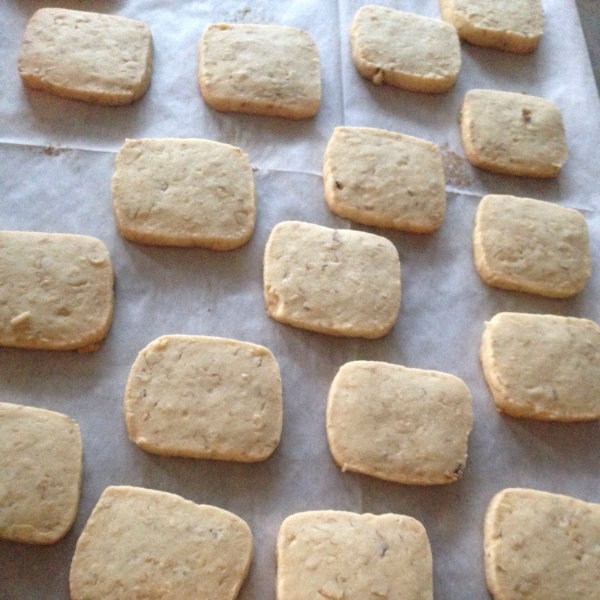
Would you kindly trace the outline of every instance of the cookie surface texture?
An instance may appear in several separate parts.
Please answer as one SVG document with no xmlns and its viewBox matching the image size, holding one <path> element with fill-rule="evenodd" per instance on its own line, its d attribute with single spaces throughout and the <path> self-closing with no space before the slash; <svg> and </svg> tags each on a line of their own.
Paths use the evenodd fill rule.
<svg viewBox="0 0 600 600">
<path fill-rule="evenodd" d="M 146 244 L 176 246 L 201 246 L 216 250 L 230 250 L 245 244 L 252 235 L 256 218 L 256 201 L 252 168 L 246 155 L 237 147 L 212 141 L 196 139 L 142 139 L 127 140 L 117 155 L 112 183 L 113 207 L 117 229 L 121 235 L 129 240 Z"/>
<path fill-rule="evenodd" d="M 82 470 L 82 443 L 78 425 L 64 414 L 37 408 L 0 403 L 0 507 L 0 538 L 34 544 L 51 544 L 62 538 L 70 529 L 75 519 L 78 508 Z"/>
<path fill-rule="evenodd" d="M 277 543 L 277 600 L 313 600 L 317 598 L 336 600 L 358 600 L 382 598 L 410 600 L 433 600 L 432 557 L 426 531 L 420 522 L 410 517 L 393 514 L 379 516 L 338 511 L 315 511 L 294 514 L 287 518 L 281 526 Z"/>
<path fill-rule="evenodd" d="M 146 91 L 150 83 L 152 64 L 152 37 L 149 28 L 142 22 L 117 16 L 55 8 L 43 8 L 34 13 L 25 30 L 18 63 L 19 73 L 25 84 L 34 89 L 73 99 L 104 105 L 121 105 L 130 103 L 140 98 Z"/>
<path fill-rule="evenodd" d="M 330 449 L 335 461 L 344 470 L 353 471 L 395 482 L 417 485 L 445 484 L 453 482 L 461 476 L 466 464 L 468 438 L 473 422 L 472 398 L 469 390 L 462 380 L 450 374 L 409 368 L 382 362 L 354 361 L 343 365 L 334 379 L 329 392 L 327 411 L 327 435 Z"/>
<path fill-rule="evenodd" d="M 442 93 L 447 91 L 453 86 L 461 66 L 461 56 L 459 39 L 455 27 L 443 21 L 376 5 L 368 5 L 358 9 L 352 24 L 350 36 L 353 61 L 360 74 L 376 84 L 386 83 L 393 86 L 416 92 Z"/>
<path fill-rule="evenodd" d="M 125 486 L 114 486 L 104 490 L 77 543 L 70 573 L 71 600 L 126 600 L 134 598 L 168 598 L 172 600 L 186 600 L 192 598 L 209 598 L 213 600 L 232 600 L 236 597 L 248 571 L 253 551 L 252 534 L 247 524 L 234 514 L 213 506 L 199 505 L 173 494 L 154 490 Z"/>
<path fill-rule="evenodd" d="M 321 101 L 321 70 L 318 50 L 314 42 L 306 32 L 294 28 L 272 25 L 240 24 L 215 24 L 207 27 L 201 39 L 199 53 L 199 86 L 205 102 L 211 107 L 220 111 L 230 111 L 282 117 L 295 120 L 313 117 L 318 111 Z"/>
<path fill-rule="evenodd" d="M 518 93 L 479 89 L 470 91 L 466 94 L 461 113 L 461 134 L 464 148 L 468 159 L 474 166 L 490 171 L 502 174 L 543 178 L 556 177 L 567 158 L 567 145 L 562 115 L 560 110 L 555 104 L 545 99 Z"/>
<path fill-rule="evenodd" d="M 495 600 L 600 600 L 600 587 L 597 582 L 600 571 L 600 504 L 589 503 L 572 497 L 529 489 L 510 488 L 502 491 L 493 498 L 486 513 L 484 528 L 485 573 L 488 587 Z"/>
<path fill-rule="evenodd" d="M 264 261 L 264 295 L 267 312 L 273 319 L 297 327 L 332 335 L 371 338 L 383 337 L 393 327 L 400 309 L 400 261 L 395 246 L 386 238 L 368 233 L 346 230 L 336 230 L 305 222 L 284 222 L 278 224 L 272 231 L 266 246 Z"/>
<path fill-rule="evenodd" d="M 591 263 L 588 228 L 585 219 L 578 211 L 542 201 L 505 195 L 488 195 L 479 203 L 473 237 L 474 256 L 477 272 L 485 283 L 498 288 L 526 292 L 550 297 L 563 298 L 573 296 L 583 289 L 591 273 Z"/>
<path fill-rule="evenodd" d="M 590 320 L 570 317 L 513 313 L 499 313 L 485 325 L 480 355 L 485 377 L 499 411 L 514 417 L 561 421 L 582 421 L 600 418 L 600 327 Z"/>
<path fill-rule="evenodd" d="M 0 233 L 0 295 L 3 300 L 0 304 L 0 345 L 36 349 L 69 350 L 93 350 L 106 335 L 112 319 L 113 301 L 113 272 L 108 250 L 99 239 L 79 235 L 5 231 Z"/>
<path fill-rule="evenodd" d="M 325 151 L 323 170 L 325 197 L 330 210 L 338 215 L 363 224 L 419 233 L 430 233 L 440 226 L 445 214 L 446 201 L 444 171 L 440 149 L 435 144 L 418 138 L 379 129 L 355 127 L 337 127 Z"/>
<path fill-rule="evenodd" d="M 544 15 L 541 0 L 512 0 L 508 3 L 504 0 L 439 0 L 442 18 L 456 27 L 459 37 L 475 45 L 495 48 L 510 52 L 522 54 L 531 52 L 537 48 L 543 32 Z"/>
<path fill-rule="evenodd" d="M 171 335 L 158 338 L 140 352 L 131 370 L 125 391 L 124 414 L 128 433 L 131 440 L 146 451 L 163 455 L 253 462 L 268 459 L 279 443 L 282 424 L 282 387 L 278 365 L 273 355 L 268 349 L 255 344 L 219 338 L 181 335 Z"/>
</svg>

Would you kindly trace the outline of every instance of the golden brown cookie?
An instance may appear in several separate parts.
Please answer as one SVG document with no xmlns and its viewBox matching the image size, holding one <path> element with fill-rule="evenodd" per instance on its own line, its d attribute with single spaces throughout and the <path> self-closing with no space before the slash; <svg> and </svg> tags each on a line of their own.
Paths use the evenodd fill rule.
<svg viewBox="0 0 600 600">
<path fill-rule="evenodd" d="M 456 27 L 459 37 L 477 46 L 491 47 L 514 53 L 523 54 L 531 52 L 537 48 L 543 32 L 544 15 L 541 0 L 512 0 L 508 2 L 504 0 L 439 0 L 442 18 Z"/>
<path fill-rule="evenodd" d="M 398 316 L 400 305 L 400 261 L 395 246 L 386 238 L 368 233 L 346 230 L 336 230 L 305 222 L 281 222 L 273 229 L 266 246 L 264 260 L 264 295 L 267 312 L 275 320 L 297 327 L 332 335 L 371 338 L 381 337 L 390 331 Z"/>
<path fill-rule="evenodd" d="M 143 139 L 125 141 L 116 158 L 112 187 L 113 207 L 117 229 L 122 236 L 132 241 L 154 245 L 179 246 L 201 246 L 216 250 L 230 250 L 245 244 L 252 235 L 256 218 L 256 201 L 252 168 L 246 155 L 237 147 L 208 140 L 192 139 Z"/>
<path fill-rule="evenodd" d="M 517 93 L 492 90 L 475 89 L 467 92 L 461 111 L 461 132 L 464 149 L 468 159 L 474 166 L 490 171 L 502 174 L 531 177 L 546 178 L 557 176 L 567 157 L 567 145 L 562 115 L 560 109 L 554 104 L 546 99 Z"/>
<path fill-rule="evenodd" d="M 343 365 L 334 379 L 329 392 L 327 411 L 327 435 L 330 449 L 335 461 L 344 470 L 353 471 L 404 484 L 427 485 L 451 483 L 461 477 L 466 464 L 468 437 L 473 425 L 473 409 L 470 391 L 461 379 L 446 373 L 409 368 L 384 362 L 354 361 Z"/>
<path fill-rule="evenodd" d="M 87 236 L 64 234 L 6 231 L 0 233 L 0 296 L 3 300 L 0 304 L 0 345 L 36 349 L 69 350 L 78 349 L 82 351 L 94 350 L 107 333 L 112 320 L 113 302 L 113 270 L 108 250 L 100 240 Z"/>
<path fill-rule="evenodd" d="M 495 600 L 600 600 L 598 577 L 600 570 L 600 505 L 562 495 L 529 489 L 503 489 L 491 501 L 485 517 L 484 531 L 485 570 L 488 587 Z"/>
<path fill-rule="evenodd" d="M 239 112 L 282 117 L 295 120 L 313 117 L 318 111 L 321 101 L 321 71 L 318 50 L 314 42 L 306 32 L 294 28 L 272 25 L 242 24 L 221 24 L 208 25 L 201 39 L 199 51 L 199 86 L 205 102 L 215 110 Z"/>
<path fill-rule="evenodd" d="M 283 522 L 277 539 L 277 600 L 357 600 L 374 599 L 433 600 L 432 559 L 427 533 L 420 522 L 410 517 L 393 514 L 373 515 L 329 510 L 293 514 Z"/>
<path fill-rule="evenodd" d="M 19 73 L 25 84 L 34 89 L 65 97 L 103 105 L 121 105 L 131 103 L 144 95 L 150 83 L 152 64 L 152 37 L 149 28 L 142 22 L 117 16 L 57 8 L 42 8 L 35 12 L 28 24 L 24 34 L 18 65 Z"/>
<path fill-rule="evenodd" d="M 584 218 L 578 211 L 542 201 L 505 195 L 488 195 L 483 198 L 478 207 L 473 237 L 474 256 L 477 272 L 485 283 L 498 288 L 526 292 L 550 297 L 563 298 L 575 295 L 583 289 L 591 273 L 591 263 L 588 226 Z"/>
<path fill-rule="evenodd" d="M 430 18 L 377 5 L 366 5 L 357 10 L 351 29 L 350 37 L 353 61 L 361 75 L 377 84 L 387 83 L 410 91 L 436 93 L 446 92 L 453 86 L 461 66 L 461 57 L 459 40 L 455 27 L 443 21 Z"/>
<path fill-rule="evenodd" d="M 486 324 L 482 340 L 480 355 L 485 377 L 499 411 L 514 417 L 561 421 L 586 421 L 600 418 L 600 327 L 595 323 L 586 319 L 558 316 L 515 313 L 499 313 Z"/>
<path fill-rule="evenodd" d="M 82 473 L 82 440 L 77 423 L 63 414 L 42 409 L 5 403 L 0 404 L 0 537 L 14 541 L 35 544 L 52 544 L 59 540 L 69 531 L 77 514 Z"/>
<path fill-rule="evenodd" d="M 212 600 L 234 600 L 247 574 L 253 551 L 252 534 L 247 524 L 234 514 L 213 506 L 195 504 L 171 493 L 128 486 L 107 487 L 92 513 L 77 543 L 70 571 L 70 590 L 72 600 L 100 600 L 151 599 L 188 600 L 192 598 L 204 598 Z"/>
<path fill-rule="evenodd" d="M 272 353 L 267 348 L 254 344 L 221 338 L 183 335 L 171 335 L 158 338 L 140 352 L 130 372 L 125 392 L 124 415 L 130 439 L 144 450 L 161 455 L 253 462 L 264 460 L 272 454 L 280 441 L 282 422 L 282 387 L 278 365 Z"/>
<path fill-rule="evenodd" d="M 431 142 L 410 136 L 384 130 L 360 127 L 337 127 L 325 151 L 323 170 L 325 198 L 330 209 L 338 215 L 363 224 L 395 229 L 417 233 L 430 233 L 440 226 L 445 214 L 446 202 L 444 170 L 441 153 L 437 146 Z"/>
</svg>

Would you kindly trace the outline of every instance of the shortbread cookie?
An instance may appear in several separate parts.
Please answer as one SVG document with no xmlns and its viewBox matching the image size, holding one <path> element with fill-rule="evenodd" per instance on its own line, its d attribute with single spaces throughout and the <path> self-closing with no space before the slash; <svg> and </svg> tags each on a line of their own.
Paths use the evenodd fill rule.
<svg viewBox="0 0 600 600">
<path fill-rule="evenodd" d="M 70 529 L 75 519 L 78 508 L 82 470 L 82 443 L 78 425 L 66 415 L 42 409 L 4 403 L 0 404 L 0 538 L 35 544 L 52 544 L 62 538 Z"/>
<path fill-rule="evenodd" d="M 122 236 L 130 240 L 146 244 L 174 246 L 201 246 L 216 250 L 230 250 L 245 244 L 252 235 L 256 217 L 256 203 L 252 168 L 246 155 L 237 147 L 212 141 L 196 139 L 144 139 L 140 140 L 127 140 L 117 155 L 112 183 L 113 206 L 117 229 Z"/>
<path fill-rule="evenodd" d="M 334 379 L 329 393 L 327 411 L 327 435 L 330 449 L 335 461 L 344 470 L 353 471 L 395 482 L 418 485 L 447 484 L 459 479 L 466 465 L 468 437 L 473 425 L 472 398 L 468 388 L 460 378 L 444 373 L 409 368 L 382 362 L 358 361 L 344 364 Z"/>
<path fill-rule="evenodd" d="M 562 298 L 573 296 L 583 289 L 591 272 L 591 264 L 588 227 L 584 218 L 578 211 L 542 201 L 505 195 L 490 195 L 483 198 L 478 208 L 473 238 L 475 265 L 478 273 L 485 283 L 498 288 L 532 293 L 550 297 Z"/>
<path fill-rule="evenodd" d="M 199 505 L 170 493 L 128 486 L 108 487 L 98 501 L 77 543 L 70 573 L 71 600 L 102 600 L 151 599 L 188 600 L 194 598 L 216 600 L 234 600 L 247 574 L 253 551 L 252 533 L 246 523 L 234 514 L 213 506 Z"/>
<path fill-rule="evenodd" d="M 242 24 L 215 24 L 207 27 L 201 39 L 199 51 L 199 86 L 205 102 L 216 110 L 248 113 L 297 119 L 312 117 L 317 113 L 321 100 L 321 74 L 319 54 L 316 45 L 308 34 L 295 28 L 270 25 Z"/>
<path fill-rule="evenodd" d="M 543 32 L 543 24 L 544 18 L 541 0 L 485 0 L 439 0 L 442 18 L 456 27 L 459 37 L 475 45 L 495 48 L 515 53 L 523 54 L 531 52 L 537 48 Z"/>
<path fill-rule="evenodd" d="M 142 22 L 117 16 L 77 11 L 60 8 L 43 8 L 34 13 L 25 31 L 18 63 L 19 75 L 29 87 L 60 96 L 105 105 L 121 105 L 130 103 L 140 98 L 146 91 L 150 83 L 152 63 L 152 37 L 149 28 Z"/>
<path fill-rule="evenodd" d="M 580 421 L 600 419 L 600 327 L 592 321 L 572 317 L 511 313 L 499 313 L 485 325 L 480 355 L 485 377 L 499 411 L 514 417 L 561 421 Z"/>
<path fill-rule="evenodd" d="M 600 504 L 590 503 L 567 496 L 529 489 L 504 489 L 493 498 L 486 513 L 484 529 L 485 573 L 488 587 L 495 600 L 600 600 Z"/>
<path fill-rule="evenodd" d="M 461 111 L 461 132 L 464 149 L 468 159 L 474 166 L 490 171 L 503 174 L 541 178 L 556 177 L 567 158 L 567 149 L 565 132 L 561 111 L 556 105 L 545 99 L 518 93 L 476 89 L 467 92 Z"/>
<path fill-rule="evenodd" d="M 264 295 L 267 312 L 273 319 L 297 327 L 332 335 L 371 338 L 378 338 L 389 332 L 397 318 L 400 306 L 400 261 L 395 246 L 385 238 L 364 232 L 331 229 L 314 224 L 299 222 L 282 222 L 274 228 L 267 242 L 264 259 Z"/>
<path fill-rule="evenodd" d="M 5 231 L 0 233 L 0 339 L 0 345 L 36 349 L 69 350 L 94 350 L 107 333 L 112 319 L 113 301 L 113 272 L 108 250 L 99 239 L 78 235 Z"/>
<path fill-rule="evenodd" d="M 334 213 L 360 223 L 418 233 L 432 232 L 440 226 L 445 214 L 446 204 L 444 169 L 440 150 L 435 144 L 415 137 L 378 129 L 354 127 L 337 127 L 325 151 L 323 173 L 326 200 L 329 207 Z"/>
<path fill-rule="evenodd" d="M 329 510 L 292 514 L 282 523 L 277 542 L 277 600 L 359 600 L 374 599 L 433 600 L 432 557 L 426 531 L 420 522 L 410 517 L 393 514 L 373 515 Z"/>
<path fill-rule="evenodd" d="M 131 370 L 125 391 L 124 414 L 130 439 L 146 451 L 163 455 L 253 462 L 267 459 L 279 444 L 282 424 L 282 388 L 278 364 L 270 351 L 259 345 L 221 338 L 181 335 L 170 335 L 158 338 L 140 352 Z"/>
<path fill-rule="evenodd" d="M 437 93 L 446 92 L 453 86 L 461 66 L 460 44 L 456 29 L 443 21 L 376 5 L 366 5 L 357 11 L 351 29 L 350 37 L 353 61 L 361 75 L 377 84 L 385 83 L 411 91 Z"/>
</svg>

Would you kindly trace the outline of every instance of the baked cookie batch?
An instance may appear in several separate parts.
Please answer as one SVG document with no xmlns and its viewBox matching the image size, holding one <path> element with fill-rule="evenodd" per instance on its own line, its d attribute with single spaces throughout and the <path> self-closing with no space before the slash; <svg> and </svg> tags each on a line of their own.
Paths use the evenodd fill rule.
<svg viewBox="0 0 600 600">
<path fill-rule="evenodd" d="M 267 348 L 243 341 L 189 335 L 165 335 L 140 351 L 125 386 L 124 417 L 130 440 L 149 453 L 254 463 L 268 458 L 279 444 L 282 427 L 282 384 L 277 360 Z M 145 597 L 235 599 L 248 571 L 253 552 L 252 532 L 241 518 L 213 506 L 200 506 L 167 492 L 122 486 L 106 488 L 78 540 L 69 578 L 73 600 Z M 468 438 L 473 425 L 473 399 L 464 381 L 450 374 L 361 359 L 341 366 L 330 387 L 325 422 L 331 456 L 341 469 L 409 485 L 448 484 L 460 478 L 467 464 Z M 250 240 L 257 216 L 252 166 L 241 148 L 202 139 L 127 139 L 116 158 L 111 192 L 116 226 L 123 238 L 142 244 L 233 250 Z M 264 252 L 264 300 L 267 314 L 280 323 L 329 335 L 376 339 L 389 333 L 400 313 L 401 267 L 396 247 L 384 236 L 302 222 L 282 222 L 273 228 Z M 378 516 L 327 510 L 293 514 L 282 523 L 277 542 L 277 600 L 396 598 L 433 599 L 432 556 L 424 526 L 410 517 L 392 514 Z M 24 348 L 91 351 L 105 338 L 113 315 L 113 272 L 107 248 L 97 239 L 74 235 L 0 231 L 0 345 Z M 535 51 L 543 31 L 541 0 L 440 0 L 442 21 L 371 4 L 357 11 L 349 37 L 355 67 L 366 79 L 416 92 L 444 93 L 454 85 L 461 66 L 460 40 L 517 54 Z M 600 327 L 587 319 L 502 312 L 486 323 L 479 356 L 497 409 L 513 417 L 555 421 L 600 419 Z M 577 597 L 597 599 L 600 564 L 600 505 L 535 490 L 504 489 L 491 502 L 484 522 L 485 570 L 489 589 L 496 600 L 559 600 L 564 577 L 576 577 L 582 591 Z M 433 233 L 442 223 L 447 205 L 441 151 L 434 143 L 395 132 L 363 127 L 337 127 L 326 148 L 323 163 L 324 197 L 331 212 L 360 224 L 421 234 Z M 36 12 L 25 29 L 18 68 L 24 83 L 32 88 L 83 101 L 113 105 L 130 103 L 144 95 L 151 79 L 152 39 L 148 26 L 132 19 L 47 7 Z M 278 25 L 209 25 L 200 40 L 198 82 L 205 103 L 215 109 L 304 120 L 317 114 L 322 97 L 318 48 L 306 32 Z M 52 544 L 68 532 L 77 514 L 82 468 L 82 442 L 77 424 L 66 416 L 46 410 L 0 403 L 0 537 L 25 543 Z M 473 235 L 474 263 L 480 278 L 490 286 L 556 298 L 572 297 L 583 289 L 591 271 L 588 227 L 580 212 L 534 199 L 488 194 L 479 204 Z M 465 154 L 473 165 L 496 173 L 529 177 L 556 177 L 568 155 L 560 108 L 543 98 L 492 90 L 471 90 L 466 94 L 459 119 Z"/>
</svg>

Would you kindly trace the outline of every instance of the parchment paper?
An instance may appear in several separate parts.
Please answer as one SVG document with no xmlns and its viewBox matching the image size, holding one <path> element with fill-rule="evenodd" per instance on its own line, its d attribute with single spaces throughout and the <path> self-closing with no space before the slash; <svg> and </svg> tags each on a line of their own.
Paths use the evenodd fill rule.
<svg viewBox="0 0 600 600">
<path fill-rule="evenodd" d="M 446 95 L 428 96 L 373 85 L 359 76 L 351 61 L 347 31 L 361 0 L 287 0 L 273 1 L 111 0 L 50 2 L 8 0 L 0 4 L 0 226 L 5 229 L 69 232 L 97 236 L 109 246 L 116 273 L 115 317 L 109 335 L 96 353 L 84 354 L 0 349 L 0 400 L 61 411 L 79 421 L 84 441 L 84 477 L 78 519 L 66 538 L 52 547 L 36 547 L 0 541 L 0 599 L 67 600 L 68 572 L 75 543 L 101 492 L 109 485 L 130 484 L 173 492 L 199 503 L 210 503 L 234 512 L 248 522 L 255 536 L 255 555 L 241 600 L 272 600 L 275 596 L 275 539 L 282 520 L 293 512 L 316 509 L 409 514 L 425 523 L 433 549 L 435 599 L 488 599 L 483 572 L 482 519 L 491 496 L 504 487 L 532 487 L 600 502 L 600 424 L 551 424 L 512 419 L 497 415 L 479 365 L 478 352 L 484 320 L 503 310 L 574 315 L 600 321 L 600 213 L 600 108 L 574 2 L 570 0 L 544 0 L 547 28 L 537 53 L 524 57 L 463 45 L 463 66 L 456 87 Z M 254 465 L 160 457 L 147 454 L 128 441 L 122 418 L 122 398 L 128 371 L 140 349 L 160 335 L 171 333 L 216 335 L 255 342 L 271 348 L 280 363 L 284 388 L 284 424 L 281 445 L 270 460 Z M 328 451 L 324 425 L 327 390 L 339 366 L 353 359 L 373 359 L 450 372 L 464 379 L 474 395 L 475 419 L 465 475 L 457 484 L 424 488 L 394 484 L 338 471 Z M 125 137 L 204 137 L 241 146 L 256 168 L 258 222 L 252 240 L 240 250 L 221 254 L 199 249 L 153 248 L 126 242 L 115 231 L 109 193 L 114 157 Z M 375 341 L 330 338 L 279 324 L 267 318 L 262 299 L 262 255 L 269 232 L 276 223 L 293 218 L 335 227 L 353 227 L 387 236 L 397 245 L 402 261 L 402 308 L 392 334 Z M 357 226 L 332 215 L 325 206 L 320 174 L 323 151 L 335 125 L 379 126 L 432 140 L 442 147 L 447 161 L 448 212 L 441 229 L 434 235 L 417 236 Z M 146 97 L 130 107 L 102 108 L 25 90 L 15 70 L 20 41 L 27 20 L 38 7 L 50 5 L 118 14 L 145 20 L 154 34 L 155 57 L 152 84 Z M 204 105 L 196 85 L 197 44 L 206 24 L 219 21 L 277 23 L 307 29 L 320 49 L 323 77 L 323 104 L 316 119 L 300 122 L 215 112 Z M 473 267 L 471 236 L 477 203 L 484 193 L 509 193 L 548 200 L 582 210 L 590 228 L 594 269 L 586 289 L 574 299 L 559 301 L 492 289 L 480 281 Z M 512 178 L 477 171 L 465 162 L 456 118 L 465 92 L 477 87 L 527 92 L 554 100 L 564 113 L 570 156 L 558 179 L 547 181 Z M 436 0 L 386 0 L 387 6 L 438 17 Z"/>
</svg>

